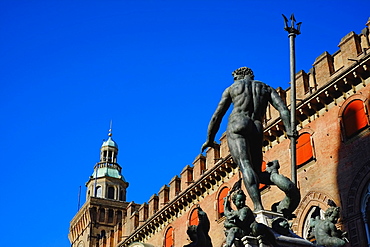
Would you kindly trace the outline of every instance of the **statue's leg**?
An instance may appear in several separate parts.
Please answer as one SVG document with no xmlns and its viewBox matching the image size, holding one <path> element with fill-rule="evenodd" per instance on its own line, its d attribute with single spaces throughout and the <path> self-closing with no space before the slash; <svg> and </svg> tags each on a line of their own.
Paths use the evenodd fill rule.
<svg viewBox="0 0 370 247">
<path fill-rule="evenodd" d="M 230 228 L 227 232 L 226 240 L 226 244 L 225 247 L 231 247 L 233 245 L 235 238 L 235 236 L 236 232 L 237 232 L 235 227 Z"/>
<path fill-rule="evenodd" d="M 261 167 L 262 169 L 263 154 L 262 150 L 263 142 L 263 127 L 260 121 L 252 121 L 248 128 L 248 132 L 246 135 L 246 139 L 247 137 L 249 144 L 250 142 L 250 150 L 251 162 L 254 170 L 257 174 L 258 175 L 262 172 Z"/>
<path fill-rule="evenodd" d="M 259 189 L 258 187 L 259 183 L 258 177 L 252 166 L 250 156 L 250 149 L 249 144 L 246 138 L 239 134 L 228 131 L 227 135 L 228 139 L 228 143 L 230 152 L 233 158 L 234 162 L 236 162 L 240 169 L 242 174 L 244 183 L 248 193 L 251 198 L 253 202 L 255 211 L 263 210 Z"/>
</svg>

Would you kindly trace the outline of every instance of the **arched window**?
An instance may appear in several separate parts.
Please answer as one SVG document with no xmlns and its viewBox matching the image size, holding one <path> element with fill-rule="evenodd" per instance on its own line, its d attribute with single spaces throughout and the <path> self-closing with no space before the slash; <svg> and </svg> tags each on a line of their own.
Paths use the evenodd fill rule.
<svg viewBox="0 0 370 247">
<path fill-rule="evenodd" d="M 100 208 L 99 211 L 99 221 L 101 222 L 105 222 L 105 209 L 104 208 Z"/>
<path fill-rule="evenodd" d="M 105 238 L 106 236 L 106 231 L 104 230 L 102 230 L 100 236 L 101 238 Z"/>
<path fill-rule="evenodd" d="M 97 211 L 96 207 L 92 207 L 90 210 L 91 219 L 94 223 L 97 219 Z"/>
<path fill-rule="evenodd" d="M 115 190 L 114 187 L 110 186 L 108 188 L 108 199 L 114 199 Z"/>
<path fill-rule="evenodd" d="M 313 151 L 311 143 L 311 137 L 310 133 L 304 132 L 306 133 L 302 133 L 298 138 L 296 147 L 297 153 L 297 158 L 296 162 L 297 166 L 303 165 L 304 164 L 309 161 L 313 158 Z"/>
<path fill-rule="evenodd" d="M 165 236 L 164 247 L 170 247 L 174 246 L 173 235 L 173 229 L 171 226 L 166 232 Z"/>
<path fill-rule="evenodd" d="M 345 135 L 348 139 L 349 138 L 353 136 L 363 129 L 368 126 L 368 120 L 365 111 L 364 103 L 361 99 L 356 99 L 349 103 L 346 107 L 343 112 L 343 118 L 342 118 Z"/>
<path fill-rule="evenodd" d="M 109 209 L 108 214 L 108 223 L 113 223 L 113 218 L 114 214 L 113 209 Z"/>
<path fill-rule="evenodd" d="M 261 170 L 263 173 L 266 169 L 266 162 L 264 161 L 262 161 L 262 165 Z M 267 186 L 268 185 L 264 184 L 260 183 L 259 188 L 261 190 L 265 189 Z"/>
<path fill-rule="evenodd" d="M 102 188 L 103 187 L 100 186 L 96 187 L 96 197 L 97 197 L 101 198 L 102 196 Z"/>
<path fill-rule="evenodd" d="M 197 209 L 194 209 L 191 213 L 189 221 L 189 225 L 198 225 L 199 222 L 198 217 L 198 213 Z"/>
<path fill-rule="evenodd" d="M 121 222 L 122 220 L 122 212 L 123 211 L 119 210 L 117 212 L 117 222 Z"/>
<path fill-rule="evenodd" d="M 126 200 L 124 191 L 125 190 L 121 189 L 119 195 L 119 200 L 121 201 L 125 201 Z"/>
<path fill-rule="evenodd" d="M 223 187 L 225 188 L 222 188 L 218 196 L 217 201 L 218 218 L 220 218 L 224 216 L 224 199 L 227 195 L 228 191 L 229 193 L 229 188 L 227 187 Z"/>
</svg>

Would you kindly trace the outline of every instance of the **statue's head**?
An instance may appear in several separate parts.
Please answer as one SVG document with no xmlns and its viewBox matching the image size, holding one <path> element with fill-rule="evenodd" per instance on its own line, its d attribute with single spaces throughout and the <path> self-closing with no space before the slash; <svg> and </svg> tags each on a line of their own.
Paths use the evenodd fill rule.
<svg viewBox="0 0 370 247">
<path fill-rule="evenodd" d="M 339 214 L 340 208 L 338 207 L 332 207 L 328 208 L 325 212 L 325 219 L 326 219 L 334 223 L 336 223 L 337 222 L 339 218 Z"/>
<path fill-rule="evenodd" d="M 195 225 L 190 225 L 189 227 L 188 225 L 187 233 L 191 241 L 194 242 L 197 240 L 197 226 Z"/>
<path fill-rule="evenodd" d="M 235 206 L 239 209 L 244 207 L 245 205 L 246 196 L 244 192 L 242 191 L 244 190 L 239 189 L 238 191 L 233 194 L 232 199 L 233 202 Z"/>
<path fill-rule="evenodd" d="M 277 232 L 280 234 L 285 235 L 289 235 L 290 233 L 290 227 L 289 223 L 286 218 L 281 217 L 277 217 L 279 218 L 275 218 L 272 222 L 272 228 Z"/>
<path fill-rule="evenodd" d="M 254 75 L 252 70 L 250 68 L 246 67 L 242 67 L 232 72 L 232 76 L 234 77 L 234 80 L 237 80 L 245 78 L 247 76 L 249 76 L 252 80 L 254 79 Z"/>
</svg>

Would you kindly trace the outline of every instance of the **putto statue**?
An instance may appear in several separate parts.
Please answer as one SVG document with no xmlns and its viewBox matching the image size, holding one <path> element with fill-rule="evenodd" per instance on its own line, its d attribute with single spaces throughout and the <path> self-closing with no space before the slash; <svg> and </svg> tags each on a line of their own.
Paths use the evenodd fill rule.
<svg viewBox="0 0 370 247">
<path fill-rule="evenodd" d="M 325 213 L 325 218 L 326 219 L 322 220 L 317 217 L 316 219 L 311 219 L 310 225 L 313 231 L 313 234 L 316 238 L 316 244 L 326 246 L 341 246 L 345 245 L 348 241 L 347 237 L 347 233 L 340 230 L 336 228 L 335 224 L 336 224 L 339 218 L 340 208 L 336 206 L 333 201 L 329 200 L 329 205 L 332 206 L 328 208 Z"/>
<path fill-rule="evenodd" d="M 231 191 L 227 195 L 224 199 L 224 213 L 226 218 L 224 223 L 226 238 L 226 242 L 224 247 L 238 246 L 244 246 L 242 243 L 242 237 L 248 236 L 261 237 L 263 241 L 274 246 L 276 245 L 276 240 L 274 235 L 266 225 L 256 222 L 254 215 L 251 209 L 245 204 L 246 196 L 240 187 L 241 181 L 236 183 Z M 236 210 L 231 209 L 230 197 L 231 195 L 232 201 L 236 208 Z"/>
<path fill-rule="evenodd" d="M 253 213 L 251 209 L 247 206 L 245 204 L 246 197 L 242 190 L 239 190 L 232 195 L 232 200 L 237 209 L 238 210 L 232 210 L 230 203 L 229 196 L 230 198 L 230 191 L 224 200 L 224 214 L 226 218 L 224 223 L 226 238 L 226 245 L 223 247 L 231 247 L 235 243 L 236 246 L 242 245 L 239 243 L 244 236 L 251 235 L 252 231 L 251 226 L 255 222 L 255 218 Z"/>
<path fill-rule="evenodd" d="M 209 238 L 210 223 L 207 214 L 201 209 L 199 205 L 197 207 L 198 213 L 198 217 L 199 221 L 198 225 L 192 225 L 188 227 L 187 232 L 188 236 L 191 241 L 191 243 L 184 246 L 185 247 L 212 247 L 212 244 L 210 236 Z"/>
<path fill-rule="evenodd" d="M 276 90 L 262 82 L 254 80 L 254 75 L 252 69 L 243 66 L 232 73 L 235 82 L 223 92 L 220 102 L 212 117 L 208 127 L 208 134 L 206 142 L 202 146 L 202 152 L 208 147 L 214 147 L 214 138 L 219 129 L 222 119 L 233 102 L 234 107 L 229 117 L 227 132 L 227 137 L 229 149 L 233 159 L 240 169 L 245 186 L 250 197 L 254 205 L 254 211 L 264 210 L 259 189 L 259 183 L 272 184 L 270 178 L 270 174 L 262 173 L 262 156 L 263 134 L 263 121 L 268 103 L 275 107 L 279 112 L 288 136 L 296 135 L 292 130 L 290 123 L 290 113 L 283 101 L 278 94 Z"/>
</svg>

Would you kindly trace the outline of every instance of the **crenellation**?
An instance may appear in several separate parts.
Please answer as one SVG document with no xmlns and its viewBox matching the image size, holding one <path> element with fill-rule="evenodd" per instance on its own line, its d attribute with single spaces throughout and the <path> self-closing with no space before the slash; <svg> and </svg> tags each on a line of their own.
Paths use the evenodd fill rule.
<svg viewBox="0 0 370 247">
<path fill-rule="evenodd" d="M 148 204 L 144 202 L 140 207 L 138 210 L 139 214 L 139 226 L 143 225 L 144 223 L 148 218 L 149 212 L 149 208 Z"/>
<path fill-rule="evenodd" d="M 336 52 L 332 54 L 334 70 L 333 74 L 340 72 L 340 70 L 344 67 L 343 60 L 341 54 L 341 50 L 337 50 Z"/>
<path fill-rule="evenodd" d="M 367 53 L 366 51 L 370 48 L 370 43 L 369 30 L 368 28 L 364 28 L 359 36 L 360 38 L 360 42 L 362 50 L 362 52 Z"/>
<path fill-rule="evenodd" d="M 138 226 L 139 220 L 138 208 L 140 205 L 133 202 L 129 203 L 126 209 L 127 213 L 127 218 L 125 230 L 126 230 L 126 235 L 128 235 L 132 233 L 136 228 Z"/>
<path fill-rule="evenodd" d="M 352 65 L 355 61 L 358 56 L 362 51 L 359 36 L 352 31 L 344 37 L 341 40 L 338 46 L 339 46 L 341 52 L 340 53 L 342 57 L 344 67 L 348 67 Z"/>
<path fill-rule="evenodd" d="M 310 92 L 309 77 L 305 71 L 301 70 L 296 75 L 296 97 L 298 100 L 301 99 L 305 98 L 308 93 Z"/>
<path fill-rule="evenodd" d="M 195 181 L 199 179 L 205 172 L 207 169 L 207 165 L 206 162 L 210 159 L 206 159 L 206 156 L 204 156 L 201 154 L 199 154 L 195 159 L 193 162 L 193 180 Z M 208 151 L 213 148 L 211 148 L 207 150 L 207 157 L 208 155 Z M 211 156 L 210 154 L 209 158 Z M 211 150 L 210 152 L 212 153 Z"/>
<path fill-rule="evenodd" d="M 220 142 L 220 157 L 221 159 L 225 159 L 229 154 L 229 150 L 226 134 L 226 132 L 224 132 L 219 140 Z"/>
<path fill-rule="evenodd" d="M 220 159 L 220 144 L 217 144 L 215 143 L 213 148 L 211 148 L 207 149 L 206 154 L 206 165 L 205 169 L 207 170 L 214 166 Z"/>
<path fill-rule="evenodd" d="M 170 188 L 166 185 L 164 185 L 164 187 L 163 185 L 158 193 L 159 203 L 159 209 L 163 208 L 168 202 L 169 200 L 169 192 Z"/>
<path fill-rule="evenodd" d="M 318 88 L 322 87 L 323 86 L 329 81 L 331 76 L 334 72 L 334 61 L 332 56 L 326 51 L 323 53 L 318 57 L 316 59 L 313 65 L 315 69 L 315 75 L 316 81 Z"/>
<path fill-rule="evenodd" d="M 177 175 L 173 177 L 169 183 L 169 189 L 170 187 L 169 194 L 169 200 L 173 200 L 178 196 L 181 191 L 181 180 Z"/>
<path fill-rule="evenodd" d="M 149 206 L 149 214 L 148 216 L 149 218 L 153 216 L 158 210 L 159 199 L 157 195 L 158 194 L 153 194 L 151 198 L 150 198 L 148 202 Z"/>
<path fill-rule="evenodd" d="M 188 165 L 184 167 L 184 168 L 180 174 L 181 186 L 182 191 L 185 191 L 192 182 L 193 184 L 194 179 L 193 172 L 194 168 L 189 165 Z"/>
</svg>

